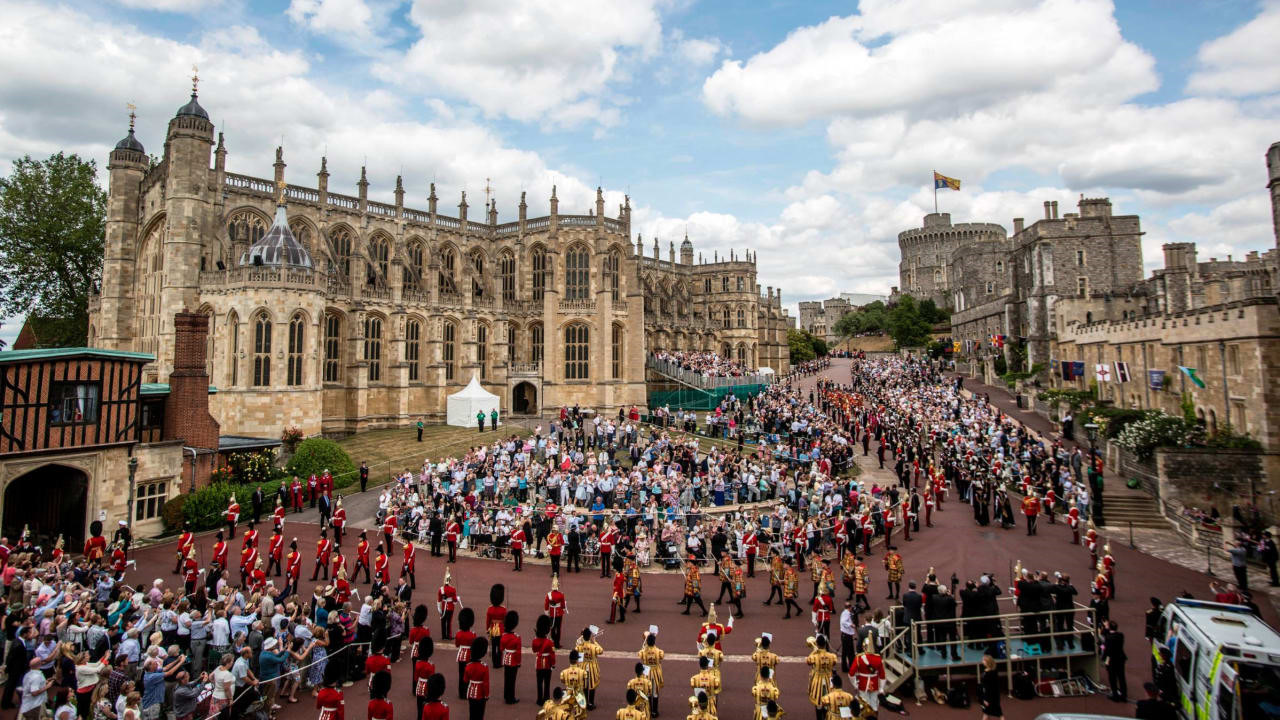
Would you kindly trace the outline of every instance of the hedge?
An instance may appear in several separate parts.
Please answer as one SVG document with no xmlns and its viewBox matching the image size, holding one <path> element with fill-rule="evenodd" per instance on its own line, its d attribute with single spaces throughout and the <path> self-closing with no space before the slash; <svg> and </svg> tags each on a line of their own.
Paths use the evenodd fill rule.
<svg viewBox="0 0 1280 720">
<path fill-rule="evenodd" d="M 244 507 L 250 506 L 250 497 L 259 484 L 237 484 L 222 482 L 216 482 L 191 494 L 184 496 L 186 500 L 182 507 L 183 518 L 196 530 L 211 529 L 223 525 L 225 512 L 232 494 L 238 494 L 237 501 Z M 267 500 L 266 508 L 274 507 L 274 496 L 283 480 L 260 483 Z M 242 508 L 242 517 L 248 517 Z"/>
<path fill-rule="evenodd" d="M 346 452 L 336 443 L 327 439 L 316 437 L 302 441 L 288 462 L 286 468 L 287 475 L 291 477 L 307 478 L 313 474 L 320 476 L 326 469 L 333 475 L 335 488 L 343 488 L 357 481 L 358 477 L 356 467 Z"/>
</svg>

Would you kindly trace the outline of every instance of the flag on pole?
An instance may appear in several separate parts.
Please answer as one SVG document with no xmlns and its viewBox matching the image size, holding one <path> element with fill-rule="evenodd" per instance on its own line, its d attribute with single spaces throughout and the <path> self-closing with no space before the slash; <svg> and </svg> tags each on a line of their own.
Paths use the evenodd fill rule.
<svg viewBox="0 0 1280 720">
<path fill-rule="evenodd" d="M 1095 364 L 1095 375 L 1098 382 L 1107 382 L 1111 381 L 1111 370 L 1109 364 L 1105 363 Z"/>
<path fill-rule="evenodd" d="M 1115 361 L 1115 381 L 1122 383 L 1130 381 L 1131 378 L 1128 363 L 1120 361 Z"/>
<path fill-rule="evenodd" d="M 1084 378 L 1085 366 L 1083 361 L 1072 361 L 1072 373 L 1075 378 Z"/>
<path fill-rule="evenodd" d="M 951 189 L 959 191 L 961 187 L 961 180 L 945 176 L 935 171 L 933 173 L 935 189 Z"/>
<path fill-rule="evenodd" d="M 1150 389 L 1162 390 L 1164 385 L 1165 370 L 1148 370 L 1149 382 Z"/>
<path fill-rule="evenodd" d="M 1179 370 L 1185 374 L 1198 388 L 1205 388 L 1206 386 L 1204 382 L 1197 374 L 1197 369 L 1184 366 L 1178 366 Z"/>
<path fill-rule="evenodd" d="M 952 346 L 953 352 L 957 353 L 961 352 L 962 344 L 960 340 L 953 340 Z"/>
</svg>

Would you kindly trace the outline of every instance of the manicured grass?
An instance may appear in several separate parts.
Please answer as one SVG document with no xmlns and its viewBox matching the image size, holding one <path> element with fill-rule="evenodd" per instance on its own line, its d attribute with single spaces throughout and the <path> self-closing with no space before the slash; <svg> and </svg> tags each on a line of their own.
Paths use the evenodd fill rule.
<svg viewBox="0 0 1280 720">
<path fill-rule="evenodd" d="M 368 462 L 370 469 L 370 484 L 384 483 L 391 474 L 400 472 L 407 468 L 417 472 L 426 458 L 437 460 L 442 457 L 461 455 L 474 445 L 493 442 L 496 433 L 490 431 L 480 434 L 475 429 L 440 425 L 425 426 L 422 443 L 417 442 L 417 428 L 401 428 L 369 431 L 351 436 L 339 442 L 357 466 L 363 461 Z M 514 434 L 524 437 L 530 434 L 530 430 L 514 424 L 501 426 L 496 437 L 507 437 Z"/>
</svg>

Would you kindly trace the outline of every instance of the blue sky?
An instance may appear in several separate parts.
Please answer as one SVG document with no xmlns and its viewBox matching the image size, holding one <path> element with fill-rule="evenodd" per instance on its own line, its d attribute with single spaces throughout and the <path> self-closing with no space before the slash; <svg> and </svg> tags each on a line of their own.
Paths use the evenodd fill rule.
<svg viewBox="0 0 1280 720">
<path fill-rule="evenodd" d="M 896 235 L 933 208 L 928 174 L 934 169 L 964 180 L 963 190 L 938 198 L 955 221 L 1033 220 L 1045 199 L 1070 208 L 1081 194 L 1111 196 L 1117 213 L 1142 215 L 1148 269 L 1158 266 L 1161 242 L 1195 240 L 1204 258 L 1273 248 L 1263 155 L 1279 137 L 1280 65 L 1274 58 L 1274 40 L 1280 33 L 1280 1 L 870 0 L 854 3 L 667 0 L 555 0 L 440 2 L 429 0 L 53 0 L 0 0 L 0 67 L 0 172 L 14 157 L 70 150 L 104 161 L 126 126 L 124 103 L 137 103 L 139 137 L 153 154 L 161 150 L 164 125 L 189 92 L 192 64 L 200 65 L 201 102 L 227 137 L 232 170 L 269 177 L 273 149 L 283 138 L 290 181 L 312 182 L 322 154 L 328 155 L 332 190 L 353 189 L 361 164 L 368 164 L 372 195 L 390 197 L 396 174 L 404 174 L 410 204 L 421 205 L 434 178 L 444 207 L 451 208 L 464 188 L 474 208 L 489 177 L 503 219 L 512 217 L 522 189 L 529 192 L 530 213 L 544 213 L 553 182 L 565 212 L 585 212 L 599 183 L 613 208 L 629 192 L 647 248 L 656 233 L 664 247 L 687 231 L 699 252 L 759 251 L 761 284 L 782 287 L 788 304 L 845 291 L 884 292 L 897 283 Z M 16 323 L 5 322 L 0 338 L 16 334 Z"/>
</svg>

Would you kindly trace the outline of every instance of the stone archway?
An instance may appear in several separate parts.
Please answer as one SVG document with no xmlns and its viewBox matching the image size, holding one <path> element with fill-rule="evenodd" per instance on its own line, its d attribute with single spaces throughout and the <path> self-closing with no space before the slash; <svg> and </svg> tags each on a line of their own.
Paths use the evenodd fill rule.
<svg viewBox="0 0 1280 720">
<path fill-rule="evenodd" d="M 528 415 L 537 414 L 539 409 L 537 401 L 537 388 L 531 383 L 526 381 L 516 384 L 512 391 L 512 408 L 514 414 Z"/>
<path fill-rule="evenodd" d="M 49 464 L 29 471 L 9 482 L 4 491 L 3 534 L 15 543 L 20 536 L 24 526 L 29 526 L 34 543 L 50 551 L 59 534 L 64 536 L 68 552 L 81 548 L 85 539 L 88 492 L 88 476 L 83 470 L 63 465 Z"/>
</svg>

